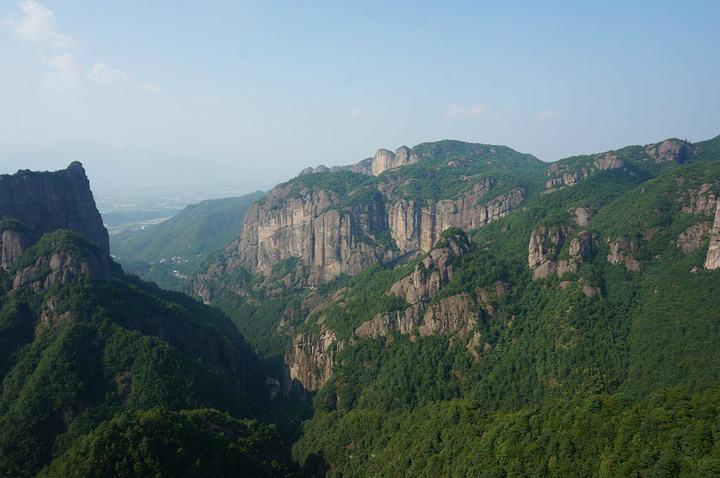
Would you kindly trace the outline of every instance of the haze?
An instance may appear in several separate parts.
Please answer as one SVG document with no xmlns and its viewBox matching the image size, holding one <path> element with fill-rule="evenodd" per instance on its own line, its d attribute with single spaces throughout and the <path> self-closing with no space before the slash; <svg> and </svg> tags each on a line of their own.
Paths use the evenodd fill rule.
<svg viewBox="0 0 720 478">
<path fill-rule="evenodd" d="M 696 141 L 720 135 L 720 32 L 720 3 L 715 1 L 663 2 L 376 2 L 223 1 L 205 2 L 129 1 L 124 2 L 29 1 L 3 2 L 0 14 L 0 172 L 14 172 L 17 168 L 50 169 L 66 167 L 70 159 L 81 159 L 94 186 L 187 181 L 252 183 L 247 189 L 266 188 L 294 176 L 306 166 L 351 164 L 370 156 L 380 147 L 389 149 L 447 138 L 508 146 L 547 161 L 673 137 Z"/>
</svg>

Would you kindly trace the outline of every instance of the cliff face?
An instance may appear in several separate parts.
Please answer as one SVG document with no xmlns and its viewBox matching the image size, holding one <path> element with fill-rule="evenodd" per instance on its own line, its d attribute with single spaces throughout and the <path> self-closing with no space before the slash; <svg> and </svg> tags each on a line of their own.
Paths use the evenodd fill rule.
<svg viewBox="0 0 720 478">
<path fill-rule="evenodd" d="M 383 202 L 373 202 L 339 210 L 341 199 L 337 194 L 323 190 L 317 191 L 304 190 L 298 195 L 294 195 L 292 186 L 273 190 L 262 203 L 255 203 L 247 212 L 242 232 L 227 249 L 225 258 L 209 268 L 208 275 L 220 277 L 242 266 L 252 273 L 269 274 L 273 266 L 286 259 L 297 257 L 310 267 L 310 284 L 321 283 L 341 273 L 356 274 L 368 266 L 384 260 L 391 260 L 395 255 L 391 252 L 386 252 L 373 239 L 377 231 L 387 227 L 387 215 Z"/>
<path fill-rule="evenodd" d="M 410 258 L 429 251 L 446 228 L 457 227 L 467 230 L 478 227 L 504 216 L 522 204 L 525 198 L 525 191 L 519 187 L 484 204 L 479 202 L 494 186 L 491 180 L 472 185 L 454 199 L 420 202 L 412 199 L 400 199 L 392 202 L 388 199 L 396 190 L 392 187 L 386 188 L 371 201 L 359 205 L 342 207 L 343 198 L 329 191 L 304 189 L 298 193 L 293 191 L 292 186 L 276 189 L 267 196 L 264 202 L 253 205 L 246 214 L 243 228 L 238 238 L 227 248 L 224 257 L 210 267 L 206 277 L 221 277 L 241 266 L 253 273 L 269 274 L 273 266 L 288 258 L 299 257 L 310 267 L 310 285 L 323 283 L 340 274 L 355 275 L 374 263 L 388 263 L 401 257 Z M 398 248 L 387 248 L 378 237 L 382 231 L 388 231 Z"/>
<path fill-rule="evenodd" d="M 13 175 L 0 175 L 0 218 L 5 217 L 14 218 L 32 228 L 39 234 L 49 233 L 62 228 L 68 229 L 99 245 L 104 252 L 109 253 L 109 240 L 108 235 L 94 201 L 87 177 L 81 163 L 73 162 L 66 170 L 52 172 L 34 172 L 23 170 Z"/>
<path fill-rule="evenodd" d="M 542 279 L 554 274 L 561 278 L 566 272 L 577 273 L 581 264 L 585 262 L 590 258 L 592 251 L 592 236 L 587 230 L 582 231 L 574 237 L 574 229 L 567 225 L 562 224 L 554 226 L 541 226 L 532 232 L 529 244 L 528 264 L 533 271 L 533 280 Z M 568 257 L 560 259 L 557 257 L 569 239 L 570 243 L 567 248 Z"/>
<path fill-rule="evenodd" d="M 415 200 L 399 200 L 388 207 L 388 225 L 400 249 L 405 252 L 417 251 L 424 253 L 431 249 L 444 230 L 450 227 L 457 227 L 468 230 L 480 227 L 491 221 L 505 216 L 525 201 L 525 190 L 517 188 L 492 200 L 486 206 L 480 203 L 481 198 L 491 191 L 494 186 L 493 181 L 485 181 L 476 184 L 463 192 L 455 199 L 446 199 L 435 202 L 427 201 L 427 205 L 420 206 Z"/>
</svg>

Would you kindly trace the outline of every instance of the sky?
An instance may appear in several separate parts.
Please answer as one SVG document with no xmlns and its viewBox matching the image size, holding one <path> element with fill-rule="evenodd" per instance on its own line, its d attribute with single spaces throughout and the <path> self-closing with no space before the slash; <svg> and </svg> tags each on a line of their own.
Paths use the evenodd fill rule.
<svg viewBox="0 0 720 478">
<path fill-rule="evenodd" d="M 373 155 L 378 148 L 391 149 L 444 139 L 504 145 L 547 161 L 675 138 L 699 141 L 720 135 L 720 4 L 717 0 L 580 2 L 574 1 L 318 1 L 0 0 L 0 172 L 12 172 L 25 147 L 101 143 L 131 155 L 141 149 L 172 157 L 178 170 L 202 171 L 220 178 L 272 185 L 287 180 L 307 166 L 352 164 Z M 101 156 L 86 169 L 95 177 L 110 176 Z"/>
</svg>

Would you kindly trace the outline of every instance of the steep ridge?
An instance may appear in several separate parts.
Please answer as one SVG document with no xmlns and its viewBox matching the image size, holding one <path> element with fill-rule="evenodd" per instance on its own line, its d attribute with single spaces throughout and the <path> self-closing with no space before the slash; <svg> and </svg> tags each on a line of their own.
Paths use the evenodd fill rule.
<svg viewBox="0 0 720 478">
<path fill-rule="evenodd" d="M 261 273 L 267 276 L 275 265 L 291 258 L 299 258 L 310 268 L 307 286 L 319 285 L 341 274 L 355 275 L 375 263 L 388 264 L 407 260 L 429 251 L 446 228 L 455 226 L 467 230 L 480 227 L 507 214 L 522 204 L 533 182 L 532 177 L 544 166 L 539 160 L 504 147 L 446 141 L 419 145 L 413 148 L 402 147 L 394 154 L 386 150 L 379 150 L 369 166 L 363 161 L 355 174 L 352 170 L 306 174 L 278 187 L 249 209 L 240 236 L 199 277 L 199 282 L 212 281 L 222 287 L 223 279 L 240 267 L 253 274 Z M 196 283 L 196 291 L 208 289 Z"/>
<path fill-rule="evenodd" d="M 19 171 L 13 175 L 0 175 L 0 218 L 7 217 L 14 218 L 35 230 L 37 234 L 49 233 L 61 228 L 68 229 L 99 245 L 103 251 L 109 252 L 109 240 L 107 231 L 103 225 L 102 219 L 96 207 L 87 177 L 81 163 L 73 162 L 66 170 L 51 172 L 34 172 L 26 170 Z"/>
</svg>

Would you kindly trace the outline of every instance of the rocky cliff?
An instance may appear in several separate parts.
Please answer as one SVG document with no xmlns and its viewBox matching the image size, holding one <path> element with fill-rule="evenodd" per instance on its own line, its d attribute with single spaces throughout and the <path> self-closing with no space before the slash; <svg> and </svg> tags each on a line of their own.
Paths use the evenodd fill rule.
<svg viewBox="0 0 720 478">
<path fill-rule="evenodd" d="M 7 217 L 14 218 L 31 228 L 38 234 L 49 233 L 62 228 L 71 230 L 100 246 L 103 251 L 109 254 L 109 240 L 108 235 L 94 201 L 87 177 L 81 163 L 73 162 L 67 169 L 54 172 L 34 172 L 26 170 L 19 171 L 13 175 L 0 175 L 0 218 Z"/>
<path fill-rule="evenodd" d="M 360 339 L 385 336 L 396 330 L 404 335 L 416 331 L 421 335 L 456 334 L 465 337 L 474 327 L 482 314 L 480 305 L 466 292 L 443 298 L 435 303 L 431 303 L 433 297 L 454 279 L 455 262 L 470 251 L 470 242 L 465 233 L 457 227 L 445 232 L 436 245 L 415 267 L 411 273 L 391 286 L 385 295 L 393 295 L 410 304 L 406 310 L 379 314 L 357 327 L 351 340 L 339 340 L 334 332 L 322 323 L 319 333 L 299 333 L 293 340 L 292 350 L 285 355 L 285 372 L 284 389 L 286 394 L 306 399 L 311 396 L 307 392 L 316 392 L 331 378 L 337 353 L 347 346 L 351 347 Z M 329 302 L 319 305 L 318 310 L 345 301 L 344 294 L 338 292 Z M 505 290 L 500 287 L 498 295 Z M 480 295 L 485 297 L 484 290 Z"/>
</svg>

